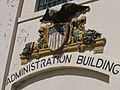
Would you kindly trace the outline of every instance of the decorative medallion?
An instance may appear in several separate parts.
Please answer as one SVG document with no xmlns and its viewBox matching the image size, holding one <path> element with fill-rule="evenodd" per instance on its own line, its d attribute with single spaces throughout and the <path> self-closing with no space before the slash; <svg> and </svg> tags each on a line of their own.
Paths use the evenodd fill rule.
<svg viewBox="0 0 120 90">
<path fill-rule="evenodd" d="M 44 56 L 67 52 L 80 51 L 78 52 L 82 53 L 86 51 L 94 51 L 94 54 L 103 53 L 104 47 L 106 43 L 106 38 L 101 38 L 102 34 L 98 32 L 95 30 L 90 29 L 86 30 L 85 28 L 86 20 L 86 16 L 81 16 L 81 14 L 84 14 L 90 11 L 90 7 L 88 6 L 83 6 L 80 4 L 70 3 L 68 3 L 63 5 L 59 11 L 47 9 L 45 14 L 44 14 L 42 19 L 40 20 L 41 24 L 43 23 L 47 25 L 43 26 L 41 25 L 40 29 L 38 30 L 39 36 L 37 42 L 31 42 L 26 44 L 24 50 L 23 48 L 23 52 L 20 54 L 21 64 L 26 64 L 30 61 L 34 59 L 39 59 L 39 58 Z"/>
</svg>

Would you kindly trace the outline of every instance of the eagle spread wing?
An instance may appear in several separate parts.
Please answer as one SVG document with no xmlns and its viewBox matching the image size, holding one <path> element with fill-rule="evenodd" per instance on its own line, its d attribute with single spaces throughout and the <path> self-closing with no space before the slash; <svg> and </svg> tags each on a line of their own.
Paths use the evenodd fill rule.
<svg viewBox="0 0 120 90">
<path fill-rule="evenodd" d="M 51 22 L 55 24 L 56 23 L 64 23 L 69 22 L 73 19 L 71 18 L 77 17 L 82 14 L 84 14 L 89 11 L 90 11 L 90 7 L 88 6 L 83 6 L 79 4 L 71 3 L 66 3 L 65 5 L 64 3 L 59 11 L 51 10 L 47 9 L 45 14 L 43 16 L 41 20 L 39 21 L 44 23 L 45 22 Z"/>
</svg>

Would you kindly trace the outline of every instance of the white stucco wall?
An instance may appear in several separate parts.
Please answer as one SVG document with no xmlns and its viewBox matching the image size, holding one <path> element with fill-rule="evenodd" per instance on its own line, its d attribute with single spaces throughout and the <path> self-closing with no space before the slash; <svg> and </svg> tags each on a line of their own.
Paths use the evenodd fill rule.
<svg viewBox="0 0 120 90">
<path fill-rule="evenodd" d="M 120 1 L 118 0 L 100 0 L 98 1 L 93 3 L 87 4 L 90 6 L 91 10 L 90 12 L 86 14 L 87 18 L 86 28 L 90 29 L 94 29 L 99 32 L 101 32 L 103 37 L 104 37 L 108 40 L 107 41 L 103 55 L 103 56 L 115 58 L 115 62 L 120 63 L 120 57 L 119 52 L 120 48 L 119 46 L 120 42 L 119 37 L 120 30 L 119 32 L 120 26 L 119 22 L 120 20 L 120 11 L 119 13 L 120 5 L 119 7 Z M 119 84 L 120 80 L 120 74 L 116 75 L 117 76 L 112 76 L 112 74 L 110 79 L 111 83 L 109 84 L 92 78 L 82 77 L 75 75 L 68 75 L 70 74 L 63 76 L 55 76 L 51 78 L 44 79 L 33 83 L 23 88 L 22 89 L 23 86 L 18 87 L 18 90 L 31 90 L 35 89 L 37 90 L 41 89 L 46 90 L 67 90 L 65 89 L 73 90 L 77 90 L 81 89 L 88 90 L 120 90 Z M 38 37 L 38 35 L 37 31 L 40 25 L 39 18 L 32 20 L 29 19 L 39 17 L 45 12 L 38 12 L 34 13 L 34 11 L 35 1 L 25 0 L 24 0 L 23 9 L 21 15 L 21 17 L 17 21 L 21 23 L 19 24 L 18 24 L 16 40 L 15 41 L 15 47 L 13 51 L 13 52 L 9 74 L 10 75 L 15 72 L 21 68 L 20 62 L 19 55 L 21 52 L 26 43 L 34 41 L 36 41 Z M 1 71 L 0 77 L 0 81 L 2 81 L 4 76 L 4 73 L 7 61 L 8 54 L 13 31 L 14 27 L 17 10 L 19 0 L 0 0 L 0 7 L 1 5 L 0 12 L 0 50 L 0 64 L 1 62 L 0 69 L 0 73 Z M 11 88 L 11 84 L 7 85 L 6 90 L 10 90 Z M 30 81 L 26 81 L 26 83 L 29 83 L 35 79 L 30 79 Z M 81 2 L 85 0 L 76 0 L 77 2 Z M 90 54 L 93 52 L 85 52 L 85 54 Z M 2 87 L 2 82 L 0 82 L 0 87 Z M 36 77 L 35 80 L 40 78 Z M 25 20 L 29 20 L 30 21 L 25 21 Z"/>
<path fill-rule="evenodd" d="M 0 64 L 1 62 L 0 69 L 0 73 L 1 71 L 0 78 L 0 82 L 1 80 L 0 84 L 0 88 L 2 87 L 2 83 L 4 76 L 5 69 L 7 61 L 8 54 L 10 46 L 11 39 L 12 35 L 15 22 L 16 12 L 17 12 L 18 0 L 0 0 L 0 50 L 1 48 L 0 53 Z"/>
</svg>

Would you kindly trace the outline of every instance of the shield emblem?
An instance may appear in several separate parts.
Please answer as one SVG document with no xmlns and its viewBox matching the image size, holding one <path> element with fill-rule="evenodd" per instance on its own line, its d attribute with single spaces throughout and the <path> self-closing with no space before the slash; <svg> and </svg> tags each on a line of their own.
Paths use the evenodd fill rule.
<svg viewBox="0 0 120 90">
<path fill-rule="evenodd" d="M 48 47 L 53 51 L 59 50 L 63 48 L 65 43 L 68 41 L 69 35 L 70 30 L 69 25 L 70 24 L 67 23 L 63 24 L 53 25 L 53 26 L 48 28 Z"/>
</svg>

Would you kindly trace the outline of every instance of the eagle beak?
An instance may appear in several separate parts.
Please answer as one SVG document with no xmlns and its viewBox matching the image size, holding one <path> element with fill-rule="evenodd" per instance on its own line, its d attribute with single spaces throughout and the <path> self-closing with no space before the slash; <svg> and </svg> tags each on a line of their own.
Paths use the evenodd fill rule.
<svg viewBox="0 0 120 90">
<path fill-rule="evenodd" d="M 87 8 L 87 12 L 91 11 L 90 10 L 90 8 Z"/>
<path fill-rule="evenodd" d="M 83 10 L 83 14 L 84 14 L 90 11 L 90 8 L 87 8 L 84 12 Z"/>
</svg>

